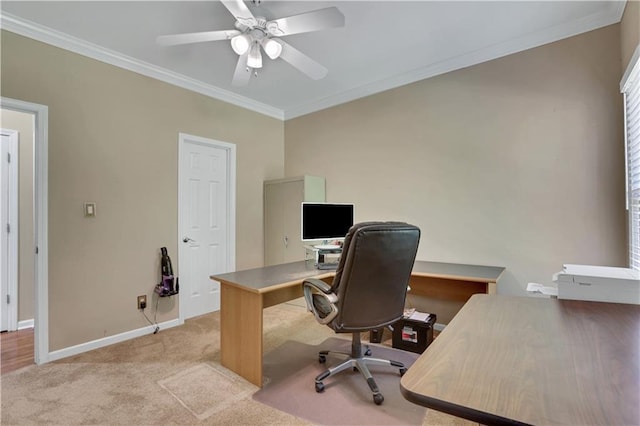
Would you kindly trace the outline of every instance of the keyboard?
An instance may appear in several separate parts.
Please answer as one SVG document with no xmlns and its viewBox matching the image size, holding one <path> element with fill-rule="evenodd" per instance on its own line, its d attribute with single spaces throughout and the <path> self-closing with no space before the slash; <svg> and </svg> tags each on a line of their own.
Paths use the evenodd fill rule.
<svg viewBox="0 0 640 426">
<path fill-rule="evenodd" d="M 338 245 L 330 245 L 326 244 L 328 245 L 316 245 L 314 246 L 316 249 L 323 250 L 340 249 L 342 247 Z"/>
<path fill-rule="evenodd" d="M 317 265 L 317 269 L 322 270 L 336 270 L 338 266 L 338 263 L 336 262 L 332 262 L 330 263 L 318 263 Z"/>
</svg>

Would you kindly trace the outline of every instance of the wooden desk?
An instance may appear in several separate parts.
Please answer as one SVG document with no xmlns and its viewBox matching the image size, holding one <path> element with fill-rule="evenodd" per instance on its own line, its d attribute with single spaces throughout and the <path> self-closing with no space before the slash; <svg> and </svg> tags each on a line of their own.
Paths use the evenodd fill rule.
<svg viewBox="0 0 640 426">
<path fill-rule="evenodd" d="M 401 392 L 408 401 L 487 425 L 509 424 L 626 425 L 640 425 L 640 306 L 634 305 L 520 297 L 474 295 L 453 320 L 401 378 Z"/>
<path fill-rule="evenodd" d="M 417 296 L 423 300 L 424 311 L 436 313 L 438 324 L 448 324 L 473 294 L 483 293 L 490 294 L 497 294 L 497 282 L 505 268 L 501 267 L 458 264 L 434 262 L 416 261 L 413 269 L 408 296 Z"/>
<path fill-rule="evenodd" d="M 335 272 L 317 270 L 311 262 L 301 261 L 291 263 L 264 267 L 212 276 L 211 278 L 220 282 L 221 286 L 220 332 L 221 364 L 258 386 L 262 386 L 263 330 L 263 309 L 302 296 L 302 281 L 311 277 L 327 280 L 330 284 Z M 454 301 L 461 304 L 473 293 L 495 291 L 495 284 L 505 268 L 416 261 L 410 283 L 412 291 L 418 294 L 430 294 L 428 289 L 433 280 L 435 287 L 443 287 L 443 282 L 450 281 L 450 287 L 464 287 L 455 295 L 459 299 L 464 298 L 463 302 Z"/>
</svg>

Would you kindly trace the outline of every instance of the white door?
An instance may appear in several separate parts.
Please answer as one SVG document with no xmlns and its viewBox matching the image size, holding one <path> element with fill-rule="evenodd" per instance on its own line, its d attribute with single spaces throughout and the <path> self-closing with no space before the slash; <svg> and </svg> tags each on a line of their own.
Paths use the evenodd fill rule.
<svg viewBox="0 0 640 426">
<path fill-rule="evenodd" d="M 180 315 L 182 320 L 218 310 L 220 306 L 220 284 L 210 279 L 211 275 L 232 271 L 235 267 L 235 145 L 180 133 L 179 144 L 179 251 Z"/>
<path fill-rule="evenodd" d="M 0 147 L 0 236 L 0 325 L 0 331 L 13 331 L 17 329 L 17 301 L 18 235 L 18 175 L 17 170 L 18 150 L 18 132 L 14 130 L 8 130 L 2 129 Z"/>
</svg>

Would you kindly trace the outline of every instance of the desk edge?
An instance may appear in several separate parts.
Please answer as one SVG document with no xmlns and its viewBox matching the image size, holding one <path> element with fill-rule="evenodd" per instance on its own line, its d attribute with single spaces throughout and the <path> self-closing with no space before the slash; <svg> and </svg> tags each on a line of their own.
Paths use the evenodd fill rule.
<svg viewBox="0 0 640 426">
<path fill-rule="evenodd" d="M 411 275 L 417 277 L 438 278 L 450 280 L 468 281 L 472 282 L 489 283 L 497 283 L 501 276 L 503 271 L 495 278 L 479 277 L 460 275 L 437 274 L 422 272 L 417 272 L 413 271 Z"/>
<path fill-rule="evenodd" d="M 529 424 L 479 411 L 466 407 L 418 394 L 407 389 L 403 386 L 401 381 L 400 386 L 401 395 L 409 402 L 465 419 L 485 425 L 508 426 L 530 426 Z"/>
<path fill-rule="evenodd" d="M 327 271 L 327 272 L 312 276 L 276 284 L 263 288 L 256 289 L 256 288 L 247 287 L 241 284 L 235 282 L 220 278 L 215 275 L 211 275 L 209 278 L 212 280 L 218 281 L 222 284 L 223 283 L 226 285 L 232 286 L 236 288 L 253 293 L 260 294 L 276 291 L 280 289 L 292 286 L 298 284 L 302 284 L 303 281 L 310 278 L 321 279 L 331 277 L 335 275 L 335 271 Z"/>
</svg>

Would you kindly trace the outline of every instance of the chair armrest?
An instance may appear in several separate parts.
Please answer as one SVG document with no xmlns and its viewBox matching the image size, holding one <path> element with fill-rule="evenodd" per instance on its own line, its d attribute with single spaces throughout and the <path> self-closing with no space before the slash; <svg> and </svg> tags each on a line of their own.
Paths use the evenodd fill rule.
<svg viewBox="0 0 640 426">
<path fill-rule="evenodd" d="M 331 286 L 319 279 L 310 278 L 303 281 L 303 290 L 306 304 L 309 311 L 313 313 L 317 321 L 322 324 L 326 324 L 332 321 L 337 316 L 338 310 L 336 304 L 339 298 L 331 290 Z M 321 310 L 317 309 L 319 307 L 323 308 Z"/>
<path fill-rule="evenodd" d="M 331 292 L 331 286 L 329 285 L 325 282 L 321 280 L 314 278 L 308 278 L 303 281 L 303 286 L 309 285 L 315 288 L 316 288 L 326 294 L 330 294 Z"/>
</svg>

